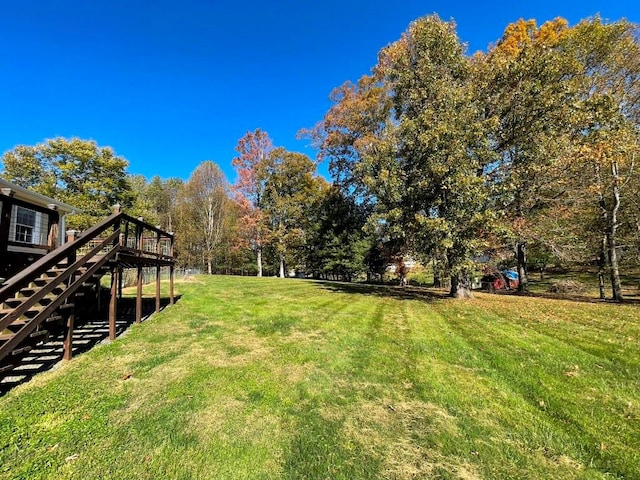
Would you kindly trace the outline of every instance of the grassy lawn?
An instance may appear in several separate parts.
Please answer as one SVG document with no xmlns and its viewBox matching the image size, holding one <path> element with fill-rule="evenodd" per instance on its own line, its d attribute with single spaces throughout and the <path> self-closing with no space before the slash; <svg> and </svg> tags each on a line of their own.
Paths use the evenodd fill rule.
<svg viewBox="0 0 640 480">
<path fill-rule="evenodd" d="M 199 277 L 176 285 L 182 299 L 109 345 L 100 346 L 0 397 L 0 478 L 22 479 L 415 479 L 422 478 L 543 479 L 640 479 L 640 307 L 482 294 L 472 301 L 452 301 L 424 291 L 267 278 Z"/>
</svg>

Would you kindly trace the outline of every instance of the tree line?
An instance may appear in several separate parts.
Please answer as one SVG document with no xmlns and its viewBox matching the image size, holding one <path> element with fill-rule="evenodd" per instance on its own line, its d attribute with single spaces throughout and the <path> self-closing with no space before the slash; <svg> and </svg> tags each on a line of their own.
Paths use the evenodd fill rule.
<svg viewBox="0 0 640 480">
<path fill-rule="evenodd" d="M 539 25 L 532 20 L 509 24 L 500 40 L 486 51 L 467 56 L 453 24 L 432 15 L 414 21 L 400 39 L 381 50 L 377 65 L 354 84 L 347 82 L 332 93 L 333 104 L 320 123 L 308 132 L 341 188 L 373 210 L 368 223 L 397 241 L 398 248 L 424 259 L 434 257 L 451 280 L 451 296 L 467 296 L 476 256 L 489 251 L 513 251 L 520 278 L 520 289 L 527 290 L 528 251 L 536 254 L 535 262 L 557 261 L 599 264 L 601 296 L 605 296 L 605 276 L 610 278 L 613 299 L 621 300 L 620 264 L 637 265 L 640 241 L 638 172 L 635 165 L 639 150 L 640 90 L 640 47 L 637 27 L 624 20 L 608 24 L 596 17 L 571 27 L 561 18 Z"/>
<path fill-rule="evenodd" d="M 19 146 L 2 156 L 4 178 L 81 208 L 84 212 L 69 219 L 69 226 L 84 229 L 108 213 L 112 204 L 119 203 L 131 214 L 176 233 L 178 257 L 181 265 L 202 268 L 211 273 L 228 271 L 285 276 L 293 270 L 317 277 L 350 280 L 365 275 L 370 280 L 380 276 L 391 263 L 401 272 L 407 255 L 433 267 L 436 282 L 449 284 L 452 297 L 468 296 L 479 256 L 498 258 L 517 267 L 522 291 L 527 289 L 527 269 L 558 263 L 596 265 L 603 299 L 608 278 L 613 299 L 622 300 L 620 269 L 637 267 L 640 260 L 640 183 L 635 163 L 640 147 L 640 45 L 637 27 L 625 20 L 608 23 L 597 17 L 570 26 L 561 18 L 540 25 L 524 19 L 507 26 L 502 37 L 485 51 L 468 56 L 453 24 L 432 15 L 415 20 L 397 41 L 382 49 L 370 73 L 333 90 L 331 106 L 317 126 L 299 132 L 317 148 L 319 160 L 328 162 L 332 182 L 318 176 L 316 163 L 305 155 L 274 146 L 265 130 L 247 132 L 236 145 L 235 184 L 230 184 L 217 164 L 208 160 L 200 164 L 187 180 L 127 175 L 127 161 L 92 141 L 53 139 L 36 146 Z"/>
</svg>

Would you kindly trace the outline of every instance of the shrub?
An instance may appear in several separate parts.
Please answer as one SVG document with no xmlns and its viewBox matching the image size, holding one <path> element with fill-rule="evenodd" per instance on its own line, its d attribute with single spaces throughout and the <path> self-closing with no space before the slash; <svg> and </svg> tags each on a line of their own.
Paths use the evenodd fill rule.
<svg viewBox="0 0 640 480">
<path fill-rule="evenodd" d="M 557 280 L 552 282 L 548 288 L 549 292 L 566 294 L 573 293 L 582 293 L 586 291 L 586 286 L 582 283 L 576 280 Z"/>
</svg>

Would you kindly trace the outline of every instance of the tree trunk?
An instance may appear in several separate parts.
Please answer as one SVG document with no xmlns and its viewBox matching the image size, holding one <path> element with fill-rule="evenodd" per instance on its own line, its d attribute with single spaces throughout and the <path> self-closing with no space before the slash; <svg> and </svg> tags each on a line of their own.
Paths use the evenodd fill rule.
<svg viewBox="0 0 640 480">
<path fill-rule="evenodd" d="M 258 246 L 257 251 L 257 274 L 258 278 L 263 276 L 262 263 L 262 248 Z"/>
<path fill-rule="evenodd" d="M 528 292 L 528 281 L 526 267 L 526 242 L 518 241 L 516 248 L 517 266 L 518 274 L 519 278 L 518 291 L 521 292 Z"/>
<path fill-rule="evenodd" d="M 280 255 L 279 277 L 281 278 L 285 278 L 285 274 L 284 257 L 283 255 Z"/>
<path fill-rule="evenodd" d="M 607 242 L 609 262 L 610 272 L 612 287 L 613 299 L 616 301 L 622 301 L 623 299 L 621 283 L 620 278 L 619 267 L 616 250 L 615 227 L 612 226 L 607 233 Z"/>
<path fill-rule="evenodd" d="M 451 275 L 451 286 L 449 296 L 459 299 L 473 298 L 471 286 L 471 279 L 469 275 L 463 274 Z"/>
<path fill-rule="evenodd" d="M 617 301 L 622 301 L 623 299 L 616 248 L 617 244 L 616 238 L 617 230 L 617 214 L 620 206 L 619 175 L 617 161 L 611 162 L 611 168 L 613 179 L 613 206 L 610 217 L 610 221 L 608 226 L 607 237 L 608 252 L 613 295 L 613 299 Z"/>
<path fill-rule="evenodd" d="M 600 247 L 600 251 L 598 259 L 598 271 L 599 293 L 599 297 L 602 301 L 606 298 L 605 285 L 605 271 L 607 264 L 607 243 L 606 236 L 603 236 L 601 242 Z"/>
<path fill-rule="evenodd" d="M 212 262 L 211 260 L 207 260 L 207 266 L 208 274 L 211 275 L 212 275 Z"/>
</svg>

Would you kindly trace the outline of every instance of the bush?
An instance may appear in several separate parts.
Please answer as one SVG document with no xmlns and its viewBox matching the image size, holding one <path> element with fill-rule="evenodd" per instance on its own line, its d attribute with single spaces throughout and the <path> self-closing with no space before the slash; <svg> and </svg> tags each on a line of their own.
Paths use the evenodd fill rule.
<svg viewBox="0 0 640 480">
<path fill-rule="evenodd" d="M 560 293 L 564 294 L 575 293 L 582 293 L 586 291 L 586 286 L 582 283 L 576 280 L 556 280 L 551 283 L 548 289 L 549 292 L 554 293 Z"/>
</svg>

